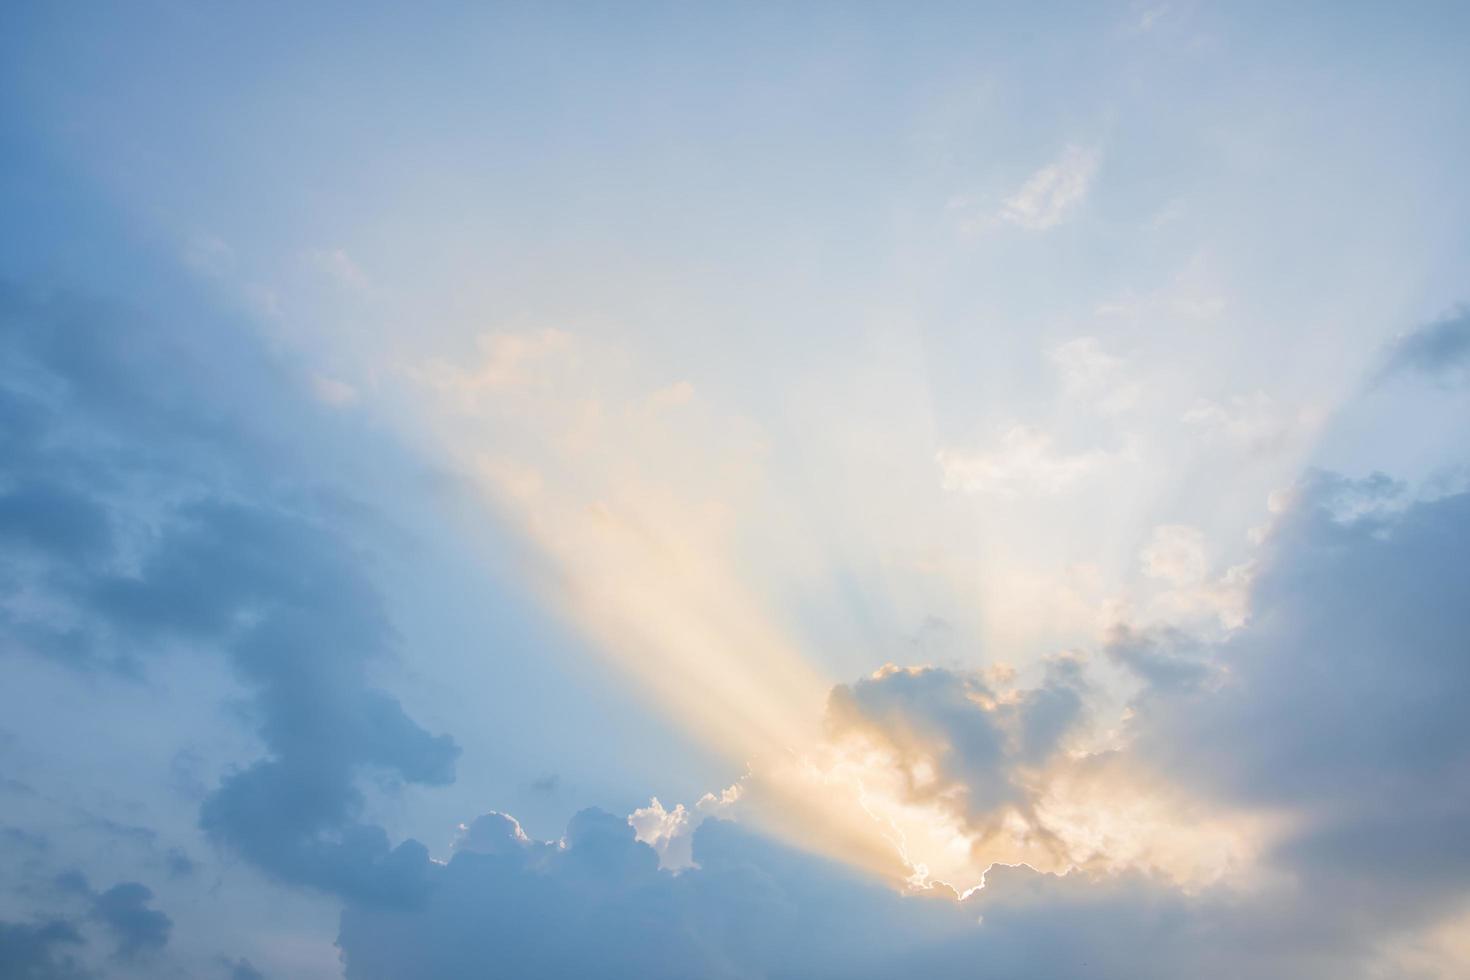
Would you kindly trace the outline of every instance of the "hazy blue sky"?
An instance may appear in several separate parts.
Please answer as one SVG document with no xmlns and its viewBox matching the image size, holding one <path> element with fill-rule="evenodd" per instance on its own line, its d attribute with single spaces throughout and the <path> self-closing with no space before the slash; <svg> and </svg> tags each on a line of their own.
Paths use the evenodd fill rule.
<svg viewBox="0 0 1470 980">
<path fill-rule="evenodd" d="M 537 977 L 1454 978 L 1470 966 L 1470 233 L 1470 6 L 1210 3 L 1109 4 L 8 4 L 0 30 L 0 977 Z"/>
</svg>

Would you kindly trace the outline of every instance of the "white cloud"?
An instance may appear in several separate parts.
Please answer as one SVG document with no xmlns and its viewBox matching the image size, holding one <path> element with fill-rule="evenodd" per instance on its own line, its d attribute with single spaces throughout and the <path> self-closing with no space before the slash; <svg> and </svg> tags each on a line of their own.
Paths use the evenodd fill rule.
<svg viewBox="0 0 1470 980">
<path fill-rule="evenodd" d="M 479 363 L 470 369 L 458 361 L 435 359 L 424 364 L 405 368 L 409 376 L 454 399 L 465 410 L 472 409 L 482 397 L 532 382 L 542 376 L 549 363 L 574 352 L 574 338 L 567 333 L 551 327 L 538 330 L 518 333 L 488 333 L 477 338 L 476 345 L 480 353 Z"/>
<path fill-rule="evenodd" d="M 1185 525 L 1161 525 L 1154 528 L 1151 538 L 1140 554 L 1144 575 L 1178 586 L 1194 585 L 1202 581 L 1207 571 L 1204 535 L 1199 529 Z"/>
<path fill-rule="evenodd" d="M 305 255 L 305 259 L 312 267 L 326 275 L 340 285 L 356 290 L 362 290 L 370 285 L 369 277 L 343 248 L 339 248 L 310 250 Z"/>
<path fill-rule="evenodd" d="M 214 235 L 203 234 L 192 237 L 187 243 L 183 253 L 184 263 L 198 273 L 216 277 L 224 275 L 233 265 L 235 259 L 233 249 L 222 239 Z"/>
<path fill-rule="evenodd" d="M 689 403 L 695 395 L 695 388 L 689 381 L 680 381 L 652 392 L 647 398 L 645 403 L 648 408 L 655 411 L 675 407 Z"/>
<path fill-rule="evenodd" d="M 1004 201 L 999 217 L 1004 221 L 1031 230 L 1046 230 L 1059 224 L 1084 200 L 1091 186 L 1099 161 L 1097 150 L 1071 146 L 1056 160 L 1033 174 L 1014 195 Z"/>
<path fill-rule="evenodd" d="M 1054 494 L 1067 490 L 1107 461 L 1111 455 L 1099 449 L 1071 454 L 1055 452 L 1050 434 L 1023 425 L 1014 425 L 1004 433 L 997 448 L 991 451 L 974 453 L 942 449 L 936 457 L 942 470 L 944 489 L 1014 498 L 1026 494 Z"/>
<path fill-rule="evenodd" d="M 1136 626 L 1187 628 L 1203 635 L 1216 629 L 1233 630 L 1246 623 L 1249 610 L 1249 589 L 1256 571 L 1256 561 L 1250 560 L 1229 567 L 1216 576 L 1213 572 L 1205 535 L 1200 529 L 1188 525 L 1172 524 L 1155 526 L 1148 542 L 1139 553 L 1140 566 L 1145 577 L 1157 584 L 1159 590 L 1122 603 L 1116 611 L 1119 619 L 1129 621 Z"/>
<path fill-rule="evenodd" d="M 1134 26 L 1135 30 L 1140 33 L 1149 31 L 1163 18 L 1169 14 L 1171 9 L 1169 4 L 1165 3 L 1146 8 L 1140 12 Z"/>
<path fill-rule="evenodd" d="M 1230 306 L 1216 259 L 1207 251 L 1202 250 L 1191 256 L 1171 279 L 1158 287 L 1141 292 L 1129 289 L 1094 306 L 1095 316 L 1140 324 L 1166 324 L 1170 321 L 1184 321 L 1191 325 L 1217 324 L 1223 318 Z M 1158 217 L 1162 223 L 1169 219 L 1170 207 Z"/>
<path fill-rule="evenodd" d="M 692 846 L 695 832 L 706 818 L 729 816 L 743 794 L 741 784 L 735 784 L 718 795 L 707 793 L 697 802 L 692 810 L 678 803 L 672 810 L 666 809 L 657 797 L 652 798 L 648 807 L 636 809 L 627 819 L 635 832 L 636 839 L 651 847 L 659 856 L 660 866 L 666 870 L 677 871 L 699 866 L 694 862 Z"/>
<path fill-rule="evenodd" d="M 342 408 L 357 402 L 358 393 L 355 387 L 338 379 L 323 375 L 317 375 L 312 378 L 312 392 L 318 401 L 335 408 Z"/>
<path fill-rule="evenodd" d="M 1294 412 L 1284 409 L 1264 392 L 1257 391 L 1250 394 L 1233 396 L 1222 402 L 1201 398 L 1181 417 L 1183 422 L 1207 432 L 1220 435 L 1236 445 L 1253 453 L 1267 453 L 1283 449 L 1313 434 L 1323 422 L 1323 413 L 1312 408 L 1303 408 Z"/>
</svg>

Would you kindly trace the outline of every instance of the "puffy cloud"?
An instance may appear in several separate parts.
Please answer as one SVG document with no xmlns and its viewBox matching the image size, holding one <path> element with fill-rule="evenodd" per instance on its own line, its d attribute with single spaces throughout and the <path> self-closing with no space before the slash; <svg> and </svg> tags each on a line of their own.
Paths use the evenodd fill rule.
<svg viewBox="0 0 1470 980">
<path fill-rule="evenodd" d="M 695 866 L 693 854 L 693 839 L 695 833 L 705 820 L 734 812 L 739 803 L 742 791 L 741 786 L 737 784 L 718 795 L 706 794 L 691 809 L 677 803 L 673 809 L 667 809 L 655 796 L 647 807 L 636 809 L 628 818 L 638 840 L 654 849 L 659 856 L 661 867 L 672 870 L 680 870 Z"/>
<path fill-rule="evenodd" d="M 1191 895 L 1144 875 L 1044 874 L 1025 867 L 994 866 L 983 888 L 962 901 L 943 887 L 905 896 L 842 864 L 794 851 L 726 821 L 706 821 L 694 835 L 696 866 L 677 875 L 658 870 L 654 851 L 636 840 L 626 821 L 589 810 L 575 817 L 562 842 L 540 843 L 516 834 L 509 821 L 496 821 L 504 839 L 484 852 L 462 852 L 433 870 L 432 888 L 422 905 L 407 909 L 350 905 L 343 913 L 339 940 L 348 980 L 411 976 L 433 979 L 474 975 L 539 976 L 789 978 L 878 978 L 895 976 L 1045 978 L 1097 977 L 1320 978 L 1368 975 L 1369 945 L 1347 933 L 1296 933 L 1302 921 L 1277 904 L 1284 897 L 1272 892 L 1256 907 L 1231 892 L 1211 890 Z"/>
<path fill-rule="evenodd" d="M 975 673 L 936 668 L 885 668 L 869 679 L 835 689 L 828 721 L 840 763 L 830 770 L 849 773 L 861 790 L 853 802 L 886 827 L 910 868 L 909 887 L 926 887 L 942 883 L 964 894 L 979 885 L 992 865 L 1024 863 L 1042 871 L 1062 872 L 1075 867 L 1096 871 L 1141 870 L 1194 888 L 1222 880 L 1249 864 L 1267 827 L 1259 818 L 1227 806 L 1205 815 L 1194 802 L 1132 760 L 1101 734 L 1089 704 L 1095 693 L 1081 658 L 1061 655 L 1048 662 L 1043 679 L 1033 687 L 1018 686 L 1006 672 Z"/>
<path fill-rule="evenodd" d="M 839 738 L 852 732 L 880 740 L 894 751 L 915 796 L 962 795 L 966 811 L 977 814 L 1017 800 L 1020 794 L 1009 772 L 1018 765 L 1039 765 L 1057 749 L 1061 738 L 1078 719 L 1082 705 L 1077 676 L 1069 661 L 1057 661 L 1043 687 L 1024 692 L 994 690 L 982 676 L 935 668 L 884 668 L 871 677 L 834 689 L 829 709 L 829 723 Z"/>
<path fill-rule="evenodd" d="M 1204 533 L 1191 525 L 1157 525 L 1139 554 L 1140 571 L 1157 587 L 1131 602 L 1120 602 L 1117 614 L 1124 632 L 1131 627 L 1147 632 L 1188 627 L 1204 632 L 1236 629 L 1248 618 L 1249 590 L 1256 566 L 1252 558 L 1215 572 Z"/>
<path fill-rule="evenodd" d="M 1159 525 L 1153 531 L 1150 540 L 1141 554 L 1144 575 L 1178 586 L 1190 586 L 1198 584 L 1205 576 L 1207 569 L 1204 534 L 1196 528 L 1182 525 Z"/>
<path fill-rule="evenodd" d="M 1009 810 L 1059 855 L 1053 873 L 991 859 L 981 887 L 962 899 L 936 877 L 904 894 L 838 863 L 797 852 L 730 824 L 653 803 L 625 821 L 592 811 L 577 816 L 562 842 L 534 842 L 509 818 L 492 814 L 471 825 L 448 865 L 428 868 L 423 904 L 407 909 L 352 903 L 344 913 L 340 940 L 349 977 L 456 976 L 493 967 L 509 975 L 804 977 L 930 976 L 1371 978 L 1389 975 L 1454 976 L 1466 964 L 1445 936 L 1470 893 L 1470 867 L 1458 842 L 1470 811 L 1470 729 L 1460 708 L 1470 691 L 1463 651 L 1468 626 L 1459 570 L 1470 530 L 1470 494 L 1418 502 L 1393 510 L 1341 511 L 1339 503 L 1357 492 L 1352 482 L 1321 475 L 1306 483 L 1276 526 L 1255 587 L 1255 617 L 1223 640 L 1198 639 L 1176 630 L 1115 630 L 1107 653 L 1146 682 L 1117 748 L 1083 750 L 1089 686 L 1076 659 L 1060 659 L 1034 689 L 1016 688 L 1012 674 L 891 667 L 833 692 L 828 722 L 832 740 L 858 739 L 882 757 L 867 773 L 897 772 L 899 793 L 911 805 L 935 804 L 972 831 L 997 811 Z M 660 870 L 656 845 L 684 834 L 693 846 L 678 875 Z M 1176 873 L 1191 860 L 1234 867 L 1228 877 Z M 1231 851 L 1232 810 L 1260 847 Z M 1001 823 L 961 842 L 989 846 L 1018 825 Z M 759 797 L 759 772 L 742 786 Z"/>
<path fill-rule="evenodd" d="M 1381 479 L 1358 483 L 1321 473 L 1306 481 L 1269 541 L 1253 591 L 1251 622 L 1217 645 L 1125 637 L 1114 653 L 1150 682 L 1133 721 L 1136 753 L 1176 782 L 1207 798 L 1276 809 L 1291 815 L 1293 828 L 1265 858 L 1274 866 L 1298 875 L 1303 887 L 1334 902 L 1338 916 L 1371 916 L 1382 930 L 1428 927 L 1470 896 L 1470 867 L 1457 829 L 1470 820 L 1470 728 L 1462 707 L 1470 693 L 1470 663 L 1464 655 L 1470 620 L 1462 566 L 1470 539 L 1470 494 L 1458 494 L 1392 509 L 1344 506 L 1363 493 L 1376 500 L 1384 491 Z"/>
<path fill-rule="evenodd" d="M 449 978 L 491 971 L 510 976 L 690 977 L 800 976 L 867 975 L 862 955 L 876 951 L 895 961 L 884 940 L 906 926 L 931 936 L 958 922 L 954 913 L 928 920 L 916 914 L 885 922 L 876 914 L 895 910 L 905 900 L 851 871 L 782 848 L 719 821 L 706 822 L 696 834 L 697 868 L 675 875 L 659 870 L 655 851 L 636 840 L 628 821 L 597 811 L 584 811 L 572 819 L 563 842 L 547 845 L 517 837 L 510 822 L 498 822 L 505 835 L 499 847 L 457 853 L 447 866 L 435 868 L 433 891 L 421 907 L 407 910 L 351 906 L 344 911 L 339 939 L 348 978 L 400 977 Z"/>
</svg>

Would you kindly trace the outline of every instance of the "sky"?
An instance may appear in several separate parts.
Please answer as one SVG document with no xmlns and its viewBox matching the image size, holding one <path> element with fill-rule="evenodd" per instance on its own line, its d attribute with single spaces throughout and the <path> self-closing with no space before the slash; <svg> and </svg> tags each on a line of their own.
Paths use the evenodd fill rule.
<svg viewBox="0 0 1470 980">
<path fill-rule="evenodd" d="M 147 1 L 128 4 L 9 3 L 0 17 L 0 974 L 17 978 L 989 978 L 1460 978 L 1470 964 L 1470 184 L 1470 9 L 1461 4 L 1054 3 L 207 5 Z"/>
</svg>

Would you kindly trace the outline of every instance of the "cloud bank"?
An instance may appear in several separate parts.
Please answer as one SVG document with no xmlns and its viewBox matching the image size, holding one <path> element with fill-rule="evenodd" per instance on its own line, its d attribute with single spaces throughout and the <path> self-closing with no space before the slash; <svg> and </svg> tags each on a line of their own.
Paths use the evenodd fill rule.
<svg viewBox="0 0 1470 980">
<path fill-rule="evenodd" d="M 1460 709 L 1470 690 L 1464 638 L 1470 631 L 1459 567 L 1470 537 L 1470 493 L 1412 503 L 1393 516 L 1336 517 L 1342 498 L 1362 492 L 1353 482 L 1321 473 L 1301 486 L 1297 504 L 1276 529 L 1255 588 L 1252 621 L 1223 641 L 1195 640 L 1184 634 L 1118 632 L 1107 653 L 1142 681 L 1118 748 L 1069 758 L 1070 779 L 1092 772 L 1103 792 L 1093 803 L 1138 823 L 1115 766 L 1150 774 L 1207 812 L 1234 809 L 1277 814 L 1258 854 L 1220 879 L 1190 883 L 1135 854 L 1113 862 L 1101 836 L 1093 861 L 1077 860 L 1078 841 L 1046 830 L 1045 805 L 1024 779 L 1053 765 L 1084 710 L 1083 665 L 1059 660 L 1040 688 L 1006 698 L 986 678 L 935 668 L 890 668 L 833 692 L 829 719 L 835 739 L 857 734 L 883 745 L 914 803 L 941 801 L 978 831 L 967 846 L 993 846 L 1010 819 L 1024 821 L 1039 850 L 1058 847 L 1064 859 L 1048 874 L 1045 859 L 991 863 L 982 887 L 963 898 L 937 883 L 903 893 L 829 860 L 804 855 L 719 819 L 698 821 L 689 868 L 672 875 L 628 820 L 595 811 L 581 813 L 557 843 L 531 841 L 508 817 L 483 816 L 467 830 L 448 865 L 430 868 L 423 904 L 409 911 L 353 903 L 344 913 L 340 938 L 349 977 L 453 977 L 493 962 L 508 975 L 800 977 L 1178 977 L 1315 978 L 1444 975 L 1439 944 L 1470 903 L 1470 862 L 1459 838 L 1470 814 L 1470 726 Z"/>
</svg>

